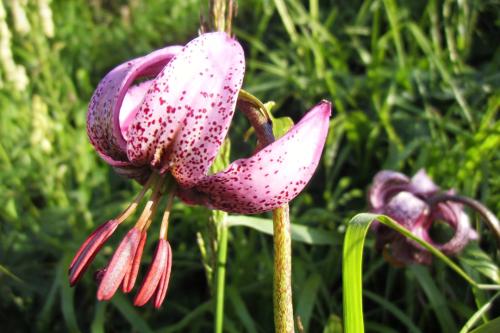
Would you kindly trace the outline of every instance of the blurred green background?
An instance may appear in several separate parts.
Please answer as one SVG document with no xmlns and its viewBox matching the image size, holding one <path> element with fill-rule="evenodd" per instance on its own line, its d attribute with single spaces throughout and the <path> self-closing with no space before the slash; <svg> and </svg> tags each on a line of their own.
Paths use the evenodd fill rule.
<svg viewBox="0 0 500 333">
<path fill-rule="evenodd" d="M 381 169 L 401 170 L 409 175 L 424 167 L 442 188 L 453 188 L 486 204 L 497 216 L 500 211 L 500 0 L 329 0 L 248 0 L 240 2 L 233 30 L 244 47 L 248 61 L 244 88 L 265 101 L 276 101 L 275 114 L 297 119 L 320 99 L 333 100 L 334 108 L 329 137 L 320 167 L 305 192 L 291 203 L 292 222 L 328 232 L 332 245 L 294 243 L 293 275 L 295 308 L 307 332 L 340 332 L 342 313 L 341 267 L 341 245 L 346 221 L 356 213 L 366 210 L 366 190 L 374 174 Z M 106 245 L 83 280 L 72 290 L 67 282 L 67 267 L 78 246 L 96 226 L 118 214 L 138 190 L 137 185 L 116 175 L 96 154 L 88 141 L 85 128 L 87 102 L 100 79 L 116 64 L 168 44 L 184 44 L 198 34 L 200 12 L 206 13 L 206 1 L 185 0 L 126 1 L 110 0 L 3 0 L 0 9 L 0 327 L 3 332 L 206 332 L 213 330 L 211 290 L 200 252 L 199 239 L 204 239 L 209 251 L 214 232 L 207 209 L 175 203 L 170 238 L 175 257 L 168 295 L 162 310 L 133 307 L 129 296 L 118 295 L 109 303 L 97 303 L 92 271 L 106 264 L 121 235 L 115 235 Z M 460 278 L 437 261 L 430 267 L 393 268 L 373 248 L 373 238 L 369 238 L 364 261 L 365 317 L 368 332 L 456 332 L 480 306 L 494 294 L 474 291 Z M 272 238 L 251 228 L 235 227 L 230 229 L 225 326 L 227 332 L 272 332 Z M 473 263 L 489 265 L 489 273 L 498 279 L 496 245 L 482 224 L 476 224 L 482 238 Z M 250 154 L 253 143 L 242 140 L 249 124 L 237 113 L 231 132 L 233 150 Z M 143 261 L 145 269 L 154 249 L 149 243 Z M 500 315 L 495 306 L 484 318 Z"/>
</svg>

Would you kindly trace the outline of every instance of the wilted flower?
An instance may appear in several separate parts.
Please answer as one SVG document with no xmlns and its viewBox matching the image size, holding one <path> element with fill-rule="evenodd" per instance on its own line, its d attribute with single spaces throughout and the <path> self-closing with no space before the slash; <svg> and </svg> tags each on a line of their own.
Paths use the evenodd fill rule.
<svg viewBox="0 0 500 333">
<path fill-rule="evenodd" d="M 378 173 L 374 178 L 373 183 L 369 191 L 369 203 L 372 211 L 378 213 L 387 215 L 416 235 L 448 255 L 454 255 L 461 251 L 471 239 L 477 239 L 477 233 L 471 228 L 469 218 L 464 212 L 461 204 L 453 202 L 443 202 L 431 206 L 431 198 L 440 192 L 440 188 L 434 184 L 425 171 L 421 170 L 410 179 L 402 173 L 384 170 Z M 430 264 L 432 258 L 431 254 L 417 243 L 379 223 L 375 223 L 374 228 L 377 235 L 377 248 L 387 250 L 386 246 L 390 244 L 390 254 L 395 261 L 404 264 L 417 263 Z M 447 242 L 441 243 L 434 240 L 430 235 L 430 231 L 434 223 L 439 222 L 446 223 L 454 231 L 454 235 Z"/>
<path fill-rule="evenodd" d="M 234 111 L 243 79 L 245 65 L 243 51 L 238 42 L 222 32 L 203 34 L 183 47 L 173 46 L 164 48 L 116 67 L 101 81 L 90 102 L 87 125 L 89 139 L 101 157 L 119 173 L 134 179 L 144 185 L 143 190 L 125 212 L 97 229 L 79 249 L 70 267 L 70 283 L 75 284 L 99 249 L 121 223 L 132 214 L 149 189 L 153 192 L 139 220 L 122 241 L 110 262 L 103 272 L 98 291 L 98 299 L 105 300 L 111 298 L 121 284 L 124 292 L 132 290 L 137 274 L 147 232 L 161 198 L 167 196 L 167 205 L 162 222 L 158 246 L 153 262 L 135 301 L 135 305 L 142 305 L 154 296 L 154 306 L 159 307 L 166 293 L 172 258 L 171 249 L 167 239 L 168 218 L 174 194 L 178 194 L 184 201 L 202 203 L 212 208 L 241 213 L 258 213 L 271 210 L 282 205 L 297 196 L 311 178 L 320 158 L 328 130 L 330 112 L 330 102 L 321 101 L 295 126 L 284 136 L 249 158 L 234 161 L 226 170 L 216 174 L 207 174 L 227 133 Z"/>
</svg>

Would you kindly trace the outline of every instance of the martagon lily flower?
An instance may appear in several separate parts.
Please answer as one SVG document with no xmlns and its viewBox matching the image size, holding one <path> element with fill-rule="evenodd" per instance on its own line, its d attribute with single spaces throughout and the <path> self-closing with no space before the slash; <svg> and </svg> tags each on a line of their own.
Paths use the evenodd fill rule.
<svg viewBox="0 0 500 333">
<path fill-rule="evenodd" d="M 150 188 L 152 193 L 135 225 L 125 236 L 106 267 L 98 271 L 99 285 L 97 295 L 98 300 L 109 300 L 120 286 L 124 292 L 131 292 L 138 275 L 142 253 L 147 239 L 147 233 L 162 198 L 167 197 L 154 258 L 135 299 L 135 304 L 140 306 L 151 300 L 156 308 L 160 307 L 166 295 L 172 262 L 172 251 L 167 238 L 169 216 L 174 195 L 189 203 L 202 203 L 211 208 L 240 213 L 259 213 L 277 208 L 297 196 L 309 181 L 317 167 L 326 138 L 331 110 L 330 102 L 323 101 L 316 105 L 283 137 L 248 158 L 235 161 L 224 171 L 214 174 L 207 174 L 226 135 L 233 116 L 245 69 L 244 54 L 239 42 L 222 32 L 203 34 L 183 47 L 170 46 L 127 62 L 111 70 L 99 84 L 90 102 L 87 123 L 88 135 L 98 154 L 120 174 L 136 180 L 144 186 L 136 198 L 122 214 L 98 227 L 87 239 L 77 252 L 69 268 L 70 284 L 74 285 L 81 277 L 99 250 L 115 231 L 135 210 Z"/>
<path fill-rule="evenodd" d="M 471 240 L 477 239 L 477 233 L 471 227 L 469 219 L 461 204 L 453 202 L 442 202 L 435 205 L 430 204 L 433 197 L 442 191 L 430 178 L 424 170 L 419 170 L 410 180 L 406 175 L 394 171 L 384 170 L 376 174 L 368 194 L 370 207 L 373 212 L 387 215 L 416 235 L 448 255 L 458 254 Z M 374 223 L 374 229 L 377 235 L 376 244 L 377 248 L 385 251 L 390 244 L 390 253 L 384 252 L 390 260 L 397 264 L 409 264 L 413 263 L 430 264 L 432 260 L 431 254 L 417 243 L 408 239 L 379 223 Z M 430 229 L 438 220 L 449 225 L 455 234 L 448 241 L 441 243 L 434 241 L 430 235 Z M 450 189 L 449 193 L 454 193 Z"/>
</svg>

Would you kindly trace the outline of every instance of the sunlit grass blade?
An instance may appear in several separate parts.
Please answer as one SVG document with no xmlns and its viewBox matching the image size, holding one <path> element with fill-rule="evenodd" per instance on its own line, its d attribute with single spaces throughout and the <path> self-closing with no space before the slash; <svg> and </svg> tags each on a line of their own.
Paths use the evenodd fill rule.
<svg viewBox="0 0 500 333">
<path fill-rule="evenodd" d="M 494 282 L 496 283 L 500 283 L 500 273 L 498 267 L 490 256 L 481 249 L 477 243 L 471 243 L 458 255 L 458 259 L 463 267 L 467 266 L 477 271 Z"/>
<path fill-rule="evenodd" d="M 292 224 L 291 228 L 292 230 L 292 240 L 313 245 L 334 245 L 339 244 L 338 239 L 331 234 L 333 233 L 319 229 L 296 224 Z M 244 226 L 249 227 L 258 231 L 269 235 L 273 235 L 273 224 L 272 220 L 268 219 L 254 217 L 235 215 L 230 215 L 227 219 L 227 224 L 229 227 L 238 226 Z"/>
<path fill-rule="evenodd" d="M 486 303 L 472 315 L 462 328 L 459 333 L 467 333 L 481 318 L 486 312 L 490 310 L 492 306 L 494 301 L 500 296 L 500 292 L 498 293 L 497 293 Z"/>
<path fill-rule="evenodd" d="M 497 317 L 497 318 L 487 323 L 482 325 L 476 329 L 470 332 L 471 333 L 498 333 L 500 330 L 500 317 Z"/>
<path fill-rule="evenodd" d="M 355 216 L 348 222 L 347 229 L 344 241 L 343 254 L 343 291 L 344 323 L 346 333 L 353 333 L 364 332 L 362 297 L 362 258 L 364 241 L 368 230 L 372 222 L 376 220 L 395 230 L 418 243 L 442 261 L 474 287 L 489 289 L 499 289 L 500 285 L 482 285 L 473 280 L 469 275 L 450 259 L 440 251 L 425 241 L 415 236 L 408 230 L 387 216 L 368 213 L 363 213 Z"/>
</svg>

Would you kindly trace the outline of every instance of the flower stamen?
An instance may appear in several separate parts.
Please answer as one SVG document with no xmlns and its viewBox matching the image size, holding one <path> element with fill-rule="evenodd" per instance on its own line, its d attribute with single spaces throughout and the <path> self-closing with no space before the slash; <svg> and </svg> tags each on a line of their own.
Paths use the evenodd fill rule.
<svg viewBox="0 0 500 333">
<path fill-rule="evenodd" d="M 170 212 L 172 207 L 173 200 L 175 192 L 175 184 L 170 190 L 167 199 L 165 210 L 163 215 L 159 234 L 159 238 L 162 239 L 167 239 Z"/>
<path fill-rule="evenodd" d="M 141 191 L 136 197 L 122 213 L 115 219 L 120 223 L 121 223 L 126 220 L 129 216 L 133 214 L 144 197 L 147 192 L 152 186 L 156 185 L 159 176 L 155 173 L 153 173 L 149 178 L 146 183 L 143 187 Z"/>
<path fill-rule="evenodd" d="M 142 231 L 143 230 L 147 230 L 151 222 L 157 207 L 162 195 L 162 190 L 165 182 L 165 178 L 161 177 L 157 181 L 153 186 L 153 193 L 151 197 L 146 204 L 141 215 L 137 221 L 135 227 Z"/>
</svg>

